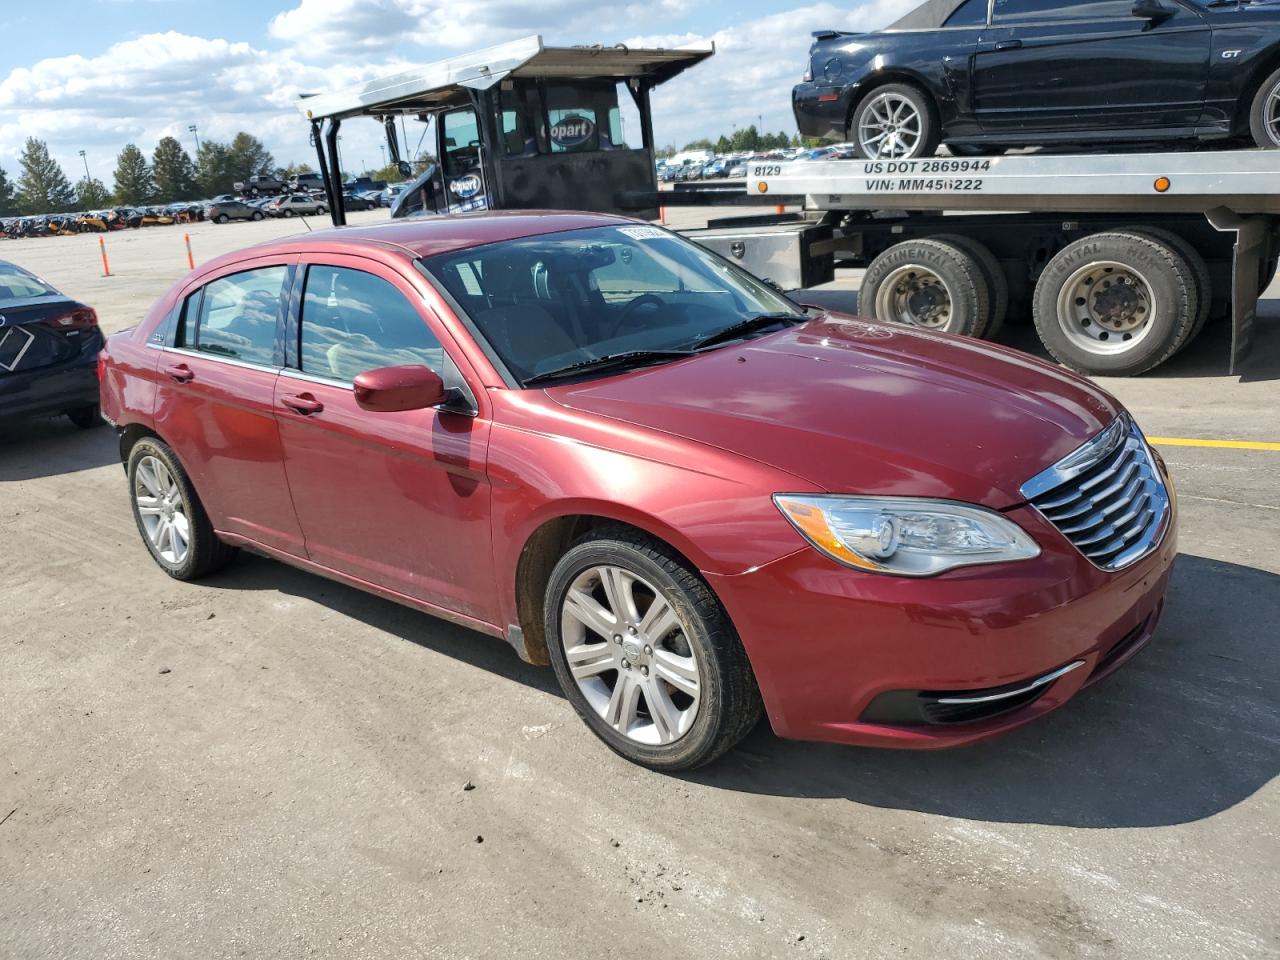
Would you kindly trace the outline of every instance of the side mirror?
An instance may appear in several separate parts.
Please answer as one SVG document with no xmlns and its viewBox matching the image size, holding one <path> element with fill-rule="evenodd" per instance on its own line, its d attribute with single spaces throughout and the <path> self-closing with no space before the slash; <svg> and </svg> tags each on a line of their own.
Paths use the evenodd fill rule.
<svg viewBox="0 0 1280 960">
<path fill-rule="evenodd" d="M 413 167 L 407 162 L 402 160 L 397 163 L 397 169 L 401 178 L 406 179 L 412 177 L 413 171 Z"/>
<path fill-rule="evenodd" d="M 1172 17 L 1176 11 L 1158 0 L 1135 0 L 1132 10 L 1133 16 L 1150 21 L 1154 24 L 1162 22 Z"/>
<path fill-rule="evenodd" d="M 444 402 L 446 397 L 443 381 L 437 373 L 422 365 L 403 365 L 373 369 L 360 374 L 354 380 L 353 391 L 357 404 L 363 409 L 375 412 L 399 412 L 434 407 Z"/>
</svg>

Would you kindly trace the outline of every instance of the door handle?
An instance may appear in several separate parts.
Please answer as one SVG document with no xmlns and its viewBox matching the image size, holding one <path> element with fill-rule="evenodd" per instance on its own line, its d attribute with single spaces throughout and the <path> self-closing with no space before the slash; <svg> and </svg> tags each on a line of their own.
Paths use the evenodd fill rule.
<svg viewBox="0 0 1280 960">
<path fill-rule="evenodd" d="M 299 395 L 285 395 L 280 399 L 283 404 L 296 412 L 306 416 L 323 411 L 325 405 L 309 394 L 304 393 Z"/>
<path fill-rule="evenodd" d="M 994 44 L 994 51 L 1000 51 L 1020 49 L 1023 45 L 1022 41 L 1017 39 L 998 41 Z"/>
<path fill-rule="evenodd" d="M 186 364 L 178 364 L 174 365 L 169 365 L 164 368 L 164 373 L 176 382 L 185 383 L 192 381 L 194 378 L 194 374 Z"/>
</svg>

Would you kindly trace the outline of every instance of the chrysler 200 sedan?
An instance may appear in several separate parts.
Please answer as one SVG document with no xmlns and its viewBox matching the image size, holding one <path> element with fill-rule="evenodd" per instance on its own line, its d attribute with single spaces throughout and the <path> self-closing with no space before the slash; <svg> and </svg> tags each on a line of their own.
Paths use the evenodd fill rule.
<svg viewBox="0 0 1280 960">
<path fill-rule="evenodd" d="M 597 214 L 517 213 L 397 223 L 310 234 L 247 249 L 212 262 L 173 286 L 136 329 L 110 338 L 103 366 L 103 412 L 118 427 L 130 501 L 144 545 L 165 573 L 184 580 L 211 573 L 244 547 L 507 640 L 527 661 L 552 665 L 565 694 L 593 732 L 620 755 L 656 769 L 692 768 L 726 751 L 765 714 L 782 737 L 913 748 L 944 747 L 984 738 L 1041 717 L 1128 660 L 1152 637 L 1175 555 L 1175 500 L 1164 463 L 1120 404 L 1084 379 L 986 343 L 802 309 L 715 254 L 655 226 Z"/>
<path fill-rule="evenodd" d="M 1274 0 L 928 0 L 886 29 L 857 35 L 834 30 L 817 32 L 803 82 L 793 89 L 793 106 L 800 133 L 854 143 L 859 156 L 888 159 L 931 156 L 940 142 L 965 155 L 999 152 L 1008 147 L 1060 144 L 1084 145 L 1239 139 L 1263 148 L 1280 148 L 1280 2 Z"/>
</svg>

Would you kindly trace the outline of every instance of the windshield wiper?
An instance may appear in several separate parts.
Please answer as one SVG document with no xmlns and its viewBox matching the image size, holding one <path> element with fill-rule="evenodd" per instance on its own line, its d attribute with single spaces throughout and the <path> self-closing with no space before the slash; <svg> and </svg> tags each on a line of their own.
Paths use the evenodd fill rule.
<svg viewBox="0 0 1280 960">
<path fill-rule="evenodd" d="M 648 362 L 688 357 L 694 354 L 689 350 L 633 350 L 584 360 L 559 368 L 533 375 L 523 381 L 526 386 L 573 376 L 589 371 L 642 364 Z"/>
<path fill-rule="evenodd" d="M 776 312 L 755 315 L 733 324 L 696 342 L 693 348 L 699 350 L 739 339 L 749 333 L 781 322 L 793 324 L 803 322 L 808 319 L 805 315 L 786 312 Z"/>
</svg>

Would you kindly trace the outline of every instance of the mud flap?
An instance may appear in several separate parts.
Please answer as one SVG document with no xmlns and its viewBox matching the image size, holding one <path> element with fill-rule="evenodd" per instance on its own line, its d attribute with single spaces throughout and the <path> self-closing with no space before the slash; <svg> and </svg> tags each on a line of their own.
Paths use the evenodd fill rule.
<svg viewBox="0 0 1280 960">
<path fill-rule="evenodd" d="M 1268 280 L 1267 271 L 1270 256 L 1274 253 L 1277 226 L 1274 218 L 1263 216 L 1242 216 L 1224 207 L 1218 207 L 1206 212 L 1206 217 L 1216 230 L 1236 233 L 1233 258 L 1231 304 L 1232 340 L 1229 373 L 1237 376 L 1250 352 L 1256 323 L 1258 300 Z"/>
</svg>

